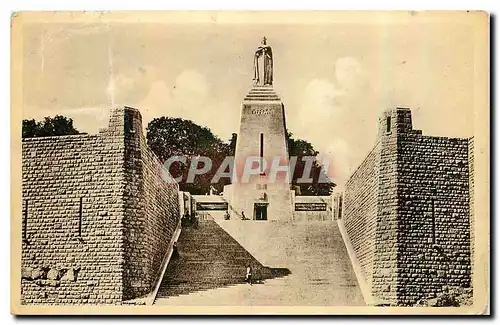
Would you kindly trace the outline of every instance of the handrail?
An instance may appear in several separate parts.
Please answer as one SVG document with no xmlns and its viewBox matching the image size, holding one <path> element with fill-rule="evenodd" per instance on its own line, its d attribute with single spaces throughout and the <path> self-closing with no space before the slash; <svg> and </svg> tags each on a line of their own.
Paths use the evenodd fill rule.
<svg viewBox="0 0 500 325">
<path fill-rule="evenodd" d="M 376 304 L 373 296 L 372 295 L 371 288 L 364 275 L 362 271 L 361 266 L 351 242 L 343 221 L 342 219 L 338 219 L 337 222 L 338 227 L 345 246 L 359 286 L 364 300 L 367 305 L 372 306 Z"/>
<path fill-rule="evenodd" d="M 167 251 L 160 267 L 158 277 L 152 291 L 148 295 L 146 299 L 146 305 L 153 305 L 158 291 L 160 286 L 173 253 L 173 247 L 175 242 L 177 242 L 181 232 L 181 220 L 179 217 L 179 221 L 169 244 Z"/>
</svg>

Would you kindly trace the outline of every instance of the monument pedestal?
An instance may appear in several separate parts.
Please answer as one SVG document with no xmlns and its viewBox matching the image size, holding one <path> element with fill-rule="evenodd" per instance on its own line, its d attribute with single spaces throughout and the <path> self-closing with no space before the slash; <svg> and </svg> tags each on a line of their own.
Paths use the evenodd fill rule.
<svg viewBox="0 0 500 325">
<path fill-rule="evenodd" d="M 249 91 L 242 104 L 240 127 L 236 145 L 235 158 L 235 166 L 236 180 L 227 190 L 232 218 L 241 218 L 243 213 L 247 219 L 256 220 L 268 220 L 291 221 L 293 216 L 292 195 L 290 188 L 290 180 L 292 171 L 288 174 L 283 171 L 277 173 L 274 180 L 273 175 L 273 160 L 280 170 L 289 163 L 286 135 L 286 128 L 284 106 L 272 86 L 255 86 Z M 257 171 L 260 165 L 261 169 Z"/>
</svg>

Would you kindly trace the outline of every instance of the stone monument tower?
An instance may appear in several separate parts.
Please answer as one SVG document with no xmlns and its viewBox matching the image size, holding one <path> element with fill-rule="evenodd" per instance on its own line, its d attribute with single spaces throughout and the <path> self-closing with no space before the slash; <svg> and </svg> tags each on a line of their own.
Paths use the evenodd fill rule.
<svg viewBox="0 0 500 325">
<path fill-rule="evenodd" d="M 234 218 L 241 217 L 243 211 L 245 218 L 253 220 L 270 220 L 291 221 L 293 213 L 292 200 L 292 193 L 290 189 L 290 182 L 293 169 L 290 173 L 288 151 L 286 137 L 285 111 L 283 103 L 273 89 L 273 59 L 271 47 L 266 43 L 266 38 L 264 37 L 261 44 L 254 53 L 254 73 L 253 86 L 242 102 L 240 126 L 236 144 L 234 169 L 236 176 L 225 193 L 230 205 L 230 212 Z"/>
</svg>

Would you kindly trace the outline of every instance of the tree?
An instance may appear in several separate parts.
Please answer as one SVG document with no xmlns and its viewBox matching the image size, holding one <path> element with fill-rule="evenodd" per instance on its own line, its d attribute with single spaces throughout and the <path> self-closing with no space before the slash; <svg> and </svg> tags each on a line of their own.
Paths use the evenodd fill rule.
<svg viewBox="0 0 500 325">
<path fill-rule="evenodd" d="M 315 150 L 311 143 L 301 139 L 294 139 L 292 133 L 287 130 L 287 140 L 289 155 L 291 157 L 296 156 L 297 160 L 292 180 L 292 186 L 299 189 L 300 195 L 306 195 L 310 196 L 315 195 L 322 195 L 326 196 L 331 194 L 335 184 L 331 182 L 327 183 L 319 182 L 320 178 L 325 179 L 329 179 L 316 160 L 313 161 L 310 175 L 304 175 L 306 177 L 310 176 L 312 178 L 312 182 L 304 183 L 299 183 L 298 179 L 302 177 L 306 163 L 302 158 L 305 157 L 316 157 L 320 153 Z"/>
<path fill-rule="evenodd" d="M 230 184 L 230 177 L 222 178 L 215 184 L 211 183 L 212 179 L 227 156 L 234 156 L 237 142 L 237 134 L 234 132 L 226 144 L 220 138 L 213 134 L 210 129 L 196 124 L 192 121 L 179 118 L 161 117 L 153 119 L 148 125 L 146 138 L 148 145 L 163 163 L 173 156 L 186 157 L 186 162 L 173 162 L 169 169 L 170 174 L 175 178 L 182 176 L 182 180 L 179 184 L 180 190 L 189 192 L 193 194 L 207 194 L 210 190 L 211 185 L 221 193 L 224 185 Z M 306 163 L 300 159 L 306 156 L 315 157 L 319 154 L 309 142 L 299 139 L 294 139 L 292 133 L 287 131 L 287 142 L 290 156 L 298 157 L 292 184 L 299 188 L 301 195 L 330 195 L 334 184 L 318 182 L 320 176 L 323 172 L 317 161 L 313 162 L 311 171 L 312 183 L 298 183 L 297 179 L 302 176 Z M 206 173 L 195 176 L 193 183 L 186 183 L 191 163 L 199 156 L 211 158 L 212 168 Z M 196 167 L 201 168 L 203 164 L 199 162 Z M 228 166 L 224 172 L 230 171 Z"/>
<path fill-rule="evenodd" d="M 181 191 L 188 191 L 193 194 L 207 194 L 210 190 L 210 186 L 213 185 L 216 190 L 222 191 L 223 186 L 230 183 L 230 178 L 221 178 L 217 184 L 211 184 L 212 179 L 226 156 L 230 156 L 231 152 L 230 145 L 224 142 L 212 133 L 210 129 L 196 124 L 189 120 L 179 118 L 163 117 L 153 119 L 148 125 L 146 138 L 148 145 L 163 163 L 169 158 L 175 156 L 179 156 L 186 157 L 186 163 L 174 162 L 170 167 L 169 171 L 174 178 L 182 176 L 182 181 L 178 183 Z M 186 183 L 190 165 L 197 156 L 202 156 L 210 158 L 212 162 L 212 166 L 209 172 L 195 176 L 193 183 Z M 197 167 L 201 168 L 203 163 L 198 163 Z"/>
<path fill-rule="evenodd" d="M 237 133 L 232 133 L 232 135 L 230 139 L 229 140 L 229 147 L 231 155 L 234 156 L 236 149 Z"/>
<path fill-rule="evenodd" d="M 72 119 L 61 115 L 57 115 L 54 117 L 45 117 L 43 121 L 37 121 L 33 119 L 29 120 L 23 120 L 22 129 L 22 138 L 39 137 L 53 136 L 70 135 L 79 134 L 80 132 L 74 128 Z"/>
<path fill-rule="evenodd" d="M 23 120 L 22 129 L 22 138 L 29 138 L 37 136 L 39 133 L 40 128 L 39 124 L 41 123 L 33 119 L 29 120 Z"/>
</svg>

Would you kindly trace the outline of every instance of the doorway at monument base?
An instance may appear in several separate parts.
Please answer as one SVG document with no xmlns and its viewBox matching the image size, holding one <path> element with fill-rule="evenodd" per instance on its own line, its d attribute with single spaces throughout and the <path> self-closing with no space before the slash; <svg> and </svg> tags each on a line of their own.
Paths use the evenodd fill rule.
<svg viewBox="0 0 500 325">
<path fill-rule="evenodd" d="M 257 190 L 253 184 L 232 184 L 224 187 L 224 198 L 228 200 L 228 208 L 231 219 L 244 219 L 259 221 L 293 221 L 293 200 L 294 192 L 289 189 L 289 185 L 285 184 L 276 184 L 271 187 L 262 187 Z"/>
<path fill-rule="evenodd" d="M 228 203 L 227 208 L 232 220 L 237 219 L 241 219 L 241 211 L 244 211 L 245 216 L 248 220 L 263 221 L 297 222 L 308 221 L 328 221 L 335 220 L 340 218 L 341 204 L 341 195 L 339 193 L 328 196 L 296 196 L 294 191 L 290 190 L 285 190 L 273 192 L 266 191 L 266 192 L 261 191 L 256 193 L 251 190 L 244 192 L 240 189 L 240 196 L 235 198 L 233 194 L 233 185 L 226 185 L 221 196 L 216 196 L 212 199 L 208 196 L 198 198 L 207 201 L 214 202 L 222 200 Z M 214 218 L 218 218 L 218 212 L 211 213 Z"/>
</svg>

